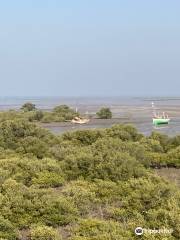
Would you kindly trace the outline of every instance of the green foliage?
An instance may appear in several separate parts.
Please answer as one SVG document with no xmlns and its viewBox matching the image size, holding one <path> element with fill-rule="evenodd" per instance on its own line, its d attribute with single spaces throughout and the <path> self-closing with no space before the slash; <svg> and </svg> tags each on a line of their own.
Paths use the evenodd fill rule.
<svg viewBox="0 0 180 240">
<path fill-rule="evenodd" d="M 74 232 L 74 236 L 70 239 L 75 240 L 112 240 L 123 239 L 121 240 L 131 239 L 132 234 L 129 233 L 131 232 L 124 231 L 123 227 L 124 226 L 116 222 L 110 221 L 104 221 L 97 219 L 87 219 L 85 220 L 81 220 L 79 224 L 75 229 Z"/>
<path fill-rule="evenodd" d="M 169 139 L 167 135 L 161 134 L 157 132 L 152 132 L 151 137 L 150 135 L 150 139 L 153 139 L 159 141 L 160 144 L 164 150 L 165 151 L 168 149 Z"/>
<path fill-rule="evenodd" d="M 47 150 L 48 152 L 47 146 L 45 142 L 36 137 L 33 137 L 29 136 L 25 138 L 24 138 L 22 142 L 21 140 L 21 146 L 18 147 L 17 151 L 23 153 L 30 153 L 38 157 L 38 158 L 42 158 L 43 156 L 47 155 Z"/>
<path fill-rule="evenodd" d="M 72 132 L 68 132 L 63 134 L 63 140 L 66 140 L 71 141 L 76 144 L 79 145 L 89 145 L 97 141 L 97 139 L 101 138 L 106 135 L 100 130 L 80 130 L 78 131 Z"/>
<path fill-rule="evenodd" d="M 61 239 L 60 235 L 57 230 L 56 230 L 51 227 L 45 226 L 41 226 L 42 225 L 38 226 L 33 226 L 31 229 L 30 239 L 33 240 L 61 240 L 62 238 Z"/>
<path fill-rule="evenodd" d="M 46 171 L 41 171 L 43 172 L 39 172 L 36 176 L 36 178 L 32 179 L 32 183 L 39 186 L 39 187 L 44 188 L 55 187 L 53 188 L 62 186 L 64 182 L 64 178 L 60 175 L 57 173 L 50 172 Z"/>
<path fill-rule="evenodd" d="M 179 138 L 170 138 L 155 132 L 149 137 L 141 136 L 133 126 L 127 125 L 116 125 L 108 129 L 79 131 L 66 133 L 58 137 L 30 122 L 20 118 L 14 120 L 2 120 L 0 126 L 0 238 L 11 240 L 45 239 L 52 240 L 64 239 L 75 240 L 93 240 L 137 239 L 133 230 L 138 226 L 152 229 L 157 228 L 165 228 L 174 230 L 172 234 L 167 236 L 143 236 L 143 239 L 174 240 L 179 239 L 180 233 L 180 192 L 177 186 L 164 180 L 153 173 L 153 168 L 170 167 L 180 167 L 180 153 Z M 54 114 L 64 111 L 69 111 L 68 107 L 61 107 L 54 110 Z M 27 231 L 27 238 L 21 238 L 21 231 Z M 33 115 L 34 111 L 27 115 Z"/>
<path fill-rule="evenodd" d="M 75 116 L 79 116 L 78 115 L 76 112 L 66 105 L 62 105 L 55 107 L 53 110 L 53 114 L 58 118 L 62 118 L 66 120 L 72 120 Z"/>
<path fill-rule="evenodd" d="M 137 141 L 141 139 L 142 137 L 142 135 L 138 133 L 137 129 L 131 125 L 126 125 L 118 124 L 111 127 L 112 128 L 106 129 L 106 131 L 107 135 L 114 138 L 116 137 L 119 138 L 124 141 Z"/>
<path fill-rule="evenodd" d="M 40 161 L 34 157 L 35 158 L 30 158 L 18 156 L 18 154 L 15 158 L 14 156 L 10 154 L 5 158 L 0 160 L 0 173 L 1 171 L 0 183 L 2 183 L 10 177 L 17 181 L 22 183 L 27 186 L 31 186 L 34 182 L 34 184 L 39 186 L 40 187 L 45 186 L 43 187 L 48 188 L 50 186 L 54 187 L 58 185 L 58 186 L 62 186 L 61 185 L 64 180 L 64 175 L 62 172 L 61 166 L 53 159 L 43 159 Z M 43 177 L 42 173 L 44 173 Z"/>
<path fill-rule="evenodd" d="M 33 120 L 40 121 L 43 119 L 44 115 L 43 111 L 39 110 L 37 111 L 35 111 L 33 118 Z"/>
<path fill-rule="evenodd" d="M 112 117 L 112 113 L 110 109 L 108 108 L 102 108 L 99 110 L 100 111 L 96 113 L 99 118 L 104 119 L 111 119 Z"/>
<path fill-rule="evenodd" d="M 4 112 L 0 112 L 0 122 L 3 122 L 7 120 L 15 120 L 19 119 L 23 120 L 27 120 L 31 122 L 40 122 L 44 123 L 57 122 L 63 122 L 72 120 L 74 117 L 79 116 L 79 113 L 76 112 L 68 106 L 66 105 L 61 105 L 56 107 L 51 111 L 44 111 L 36 109 L 36 107 L 34 104 L 30 103 L 25 103 L 20 110 L 22 111 L 15 110 L 11 110 Z"/>
<path fill-rule="evenodd" d="M 53 110 L 53 112 L 60 113 L 64 112 L 65 113 L 69 112 L 70 108 L 66 105 L 58 105 L 60 106 L 56 106 Z"/>
<path fill-rule="evenodd" d="M 70 199 L 63 196 L 59 196 L 58 193 L 50 189 L 44 190 L 46 189 L 29 188 L 18 182 L 12 179 L 8 179 L 3 183 L 2 188 L 3 195 L 1 201 L 0 207 L 0 211 L 1 215 L 8 219 L 17 226 L 21 228 L 25 228 L 32 224 L 41 223 L 48 225 L 55 226 L 66 225 L 72 222 L 76 219 L 78 215 L 78 211 L 74 205 L 74 203 L 70 201 Z"/>
<path fill-rule="evenodd" d="M 73 158 L 66 158 L 65 165 L 66 170 L 64 170 L 64 171 L 71 176 L 68 177 L 71 177 L 76 173 L 75 177 L 82 176 L 85 178 L 90 179 L 95 179 L 95 178 L 111 180 L 115 181 L 122 180 L 126 180 L 130 177 L 136 177 L 141 176 L 146 172 L 143 170 L 143 166 L 134 159 L 127 154 L 128 153 L 123 153 L 119 154 L 114 152 L 113 154 L 110 154 L 106 156 L 102 156 L 101 154 L 98 156 L 93 156 L 93 154 L 89 154 L 81 153 L 77 156 Z"/>
<path fill-rule="evenodd" d="M 50 144 L 51 139 L 55 140 L 55 138 L 47 131 L 45 129 L 39 128 L 35 125 L 23 120 L 17 120 L 15 121 L 6 121 L 0 124 L 0 146 L 6 149 L 12 149 L 22 153 L 30 153 L 38 157 L 38 158 L 42 158 L 43 156 L 47 155 L 47 150 Z"/>
<path fill-rule="evenodd" d="M 180 168 L 180 146 L 177 147 L 171 150 L 165 155 L 164 156 L 164 160 L 166 163 L 168 167 L 175 167 Z"/>
<path fill-rule="evenodd" d="M 13 240 L 18 239 L 18 235 L 17 231 L 14 227 L 13 225 L 9 220 L 5 219 L 1 216 L 0 217 L 0 239 L 4 239 Z"/>
<path fill-rule="evenodd" d="M 34 111 L 36 108 L 35 104 L 33 104 L 29 102 L 26 103 L 20 108 L 24 111 Z"/>
<path fill-rule="evenodd" d="M 61 105 L 56 107 L 55 107 L 52 112 L 44 112 L 43 114 L 43 118 L 42 116 L 41 121 L 45 123 L 56 122 L 62 122 L 71 120 L 75 117 L 80 115 L 77 113 L 69 107 L 66 105 Z"/>
</svg>

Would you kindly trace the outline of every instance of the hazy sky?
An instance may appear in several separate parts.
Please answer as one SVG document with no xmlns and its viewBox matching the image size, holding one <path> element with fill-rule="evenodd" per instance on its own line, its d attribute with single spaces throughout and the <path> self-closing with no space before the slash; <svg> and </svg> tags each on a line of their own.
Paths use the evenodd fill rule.
<svg viewBox="0 0 180 240">
<path fill-rule="evenodd" d="M 0 96 L 106 96 L 170 95 L 180 95 L 180 0 L 174 0 L 59 0 L 0 0 Z"/>
</svg>

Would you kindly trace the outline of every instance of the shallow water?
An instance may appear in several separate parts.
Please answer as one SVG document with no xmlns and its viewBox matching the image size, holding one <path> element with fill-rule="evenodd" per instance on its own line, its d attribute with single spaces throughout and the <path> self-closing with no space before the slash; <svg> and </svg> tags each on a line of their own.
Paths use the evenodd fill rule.
<svg viewBox="0 0 180 240">
<path fill-rule="evenodd" d="M 76 97 L 10 97 L 0 97 L 0 110 L 18 109 L 26 102 L 31 102 L 35 104 L 37 108 L 45 110 L 49 110 L 53 109 L 56 105 L 66 104 L 75 110 L 76 106 L 81 114 L 86 114 L 93 115 L 102 107 L 110 107 L 113 113 L 113 117 L 118 118 L 125 118 L 129 119 L 129 122 L 135 125 L 139 131 L 146 135 L 148 135 L 154 130 L 171 135 L 175 135 L 180 134 L 180 98 L 175 98 L 165 97 L 161 98 L 157 97 L 149 98 L 107 97 L 102 98 Z M 60 134 L 66 131 L 71 131 L 79 129 L 90 129 L 103 128 L 112 126 L 115 122 L 107 121 L 108 122 L 99 123 L 93 122 L 89 124 L 85 125 L 51 126 L 48 127 L 51 131 L 57 134 Z M 151 104 L 152 100 L 155 103 L 157 112 L 161 112 L 163 111 L 167 112 L 171 119 L 171 121 L 169 125 L 156 128 L 152 127 L 152 111 Z M 120 121 L 121 123 L 124 121 Z"/>
<path fill-rule="evenodd" d="M 176 119 L 173 119 L 170 123 L 169 125 L 158 126 L 158 127 L 153 126 L 151 121 L 147 121 L 140 123 L 135 123 L 131 122 L 130 124 L 134 125 L 142 134 L 146 135 L 146 136 L 151 134 L 153 130 L 164 134 L 168 134 L 170 136 L 180 135 L 180 120 Z M 91 123 L 87 125 L 77 125 L 59 126 L 46 126 L 46 128 L 56 134 L 61 134 L 67 131 L 71 131 L 87 129 L 95 129 L 108 128 L 115 124 L 108 121 L 108 123 L 98 124 Z M 123 123 L 121 120 L 119 123 Z M 130 123 L 126 122 L 124 123 L 128 123 L 128 124 Z"/>
<path fill-rule="evenodd" d="M 31 102 L 37 106 L 38 108 L 45 109 L 51 109 L 55 106 L 62 104 L 67 104 L 73 107 L 79 107 L 80 109 L 85 107 L 89 109 L 94 108 L 97 106 L 107 106 L 111 107 L 120 106 L 133 106 L 142 107 L 144 106 L 146 108 L 151 106 L 151 102 L 153 101 L 159 107 L 164 107 L 162 106 L 169 107 L 180 106 L 180 98 L 160 97 L 144 98 L 146 97 L 0 97 L 0 110 L 15 109 L 17 109 L 21 107 L 25 102 Z"/>
</svg>

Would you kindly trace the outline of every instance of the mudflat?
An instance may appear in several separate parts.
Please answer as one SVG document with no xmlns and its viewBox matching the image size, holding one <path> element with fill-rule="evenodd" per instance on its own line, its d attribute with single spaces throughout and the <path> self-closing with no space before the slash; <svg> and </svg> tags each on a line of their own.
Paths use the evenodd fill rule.
<svg viewBox="0 0 180 240">
<path fill-rule="evenodd" d="M 72 124 L 71 122 L 59 123 L 42 123 L 41 125 L 46 128 L 52 131 L 53 133 L 58 134 L 68 131 L 71 131 L 81 129 L 93 129 L 110 127 L 115 124 L 131 124 L 135 126 L 142 134 L 149 135 L 153 131 L 157 131 L 166 134 L 170 136 L 179 135 L 180 133 L 180 110 L 179 106 L 167 106 L 165 105 L 158 107 L 156 111 L 162 113 L 163 111 L 167 113 L 171 120 L 169 125 L 165 125 L 157 127 L 154 127 L 152 123 L 152 109 L 148 103 L 147 106 L 123 105 L 112 105 L 111 110 L 113 114 L 113 119 L 98 119 L 95 114 L 101 106 L 96 106 L 88 108 L 88 106 L 80 109 L 80 113 L 86 117 L 90 117 L 90 122 L 86 124 L 82 125 Z"/>
<path fill-rule="evenodd" d="M 160 176 L 176 184 L 180 187 L 180 169 L 172 168 L 163 168 L 159 169 L 155 169 L 155 172 Z"/>
</svg>

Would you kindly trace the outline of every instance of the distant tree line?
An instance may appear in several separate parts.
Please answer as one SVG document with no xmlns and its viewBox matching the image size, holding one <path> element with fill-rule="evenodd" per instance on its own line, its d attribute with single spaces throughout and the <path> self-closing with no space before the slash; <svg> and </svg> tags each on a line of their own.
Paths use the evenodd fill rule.
<svg viewBox="0 0 180 240">
<path fill-rule="evenodd" d="M 22 119 L 27 120 L 31 122 L 36 121 L 44 123 L 58 122 L 62 122 L 69 121 L 76 117 L 80 117 L 80 113 L 77 112 L 68 106 L 66 105 L 61 105 L 57 106 L 51 111 L 45 111 L 37 109 L 35 104 L 28 102 L 21 107 L 20 111 L 12 110 L 0 112 L 0 122 L 2 122 L 9 119 L 13 120 L 16 119 Z M 112 113 L 110 109 L 108 108 L 101 108 L 96 114 L 98 118 L 103 119 L 108 119 L 112 118 Z"/>
</svg>

